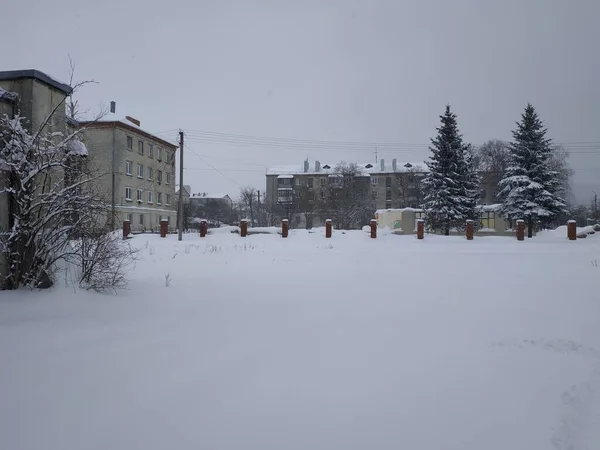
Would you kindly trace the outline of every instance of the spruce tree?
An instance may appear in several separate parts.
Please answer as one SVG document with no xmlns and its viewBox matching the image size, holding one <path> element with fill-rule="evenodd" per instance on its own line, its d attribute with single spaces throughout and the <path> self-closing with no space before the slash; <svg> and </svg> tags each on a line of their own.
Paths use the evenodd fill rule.
<svg viewBox="0 0 600 450">
<path fill-rule="evenodd" d="M 503 178 L 498 184 L 499 190 L 498 195 L 503 204 L 502 211 L 503 215 L 510 220 L 524 219 L 528 226 L 528 237 L 532 238 L 534 226 L 550 221 L 565 209 L 565 203 L 557 194 L 560 187 L 560 178 L 557 172 L 551 169 L 551 156 L 553 151 L 550 139 L 546 138 L 547 131 L 532 105 L 528 104 L 516 128 L 513 132 L 513 141 L 510 146 L 510 161 L 509 166 Z"/>
<path fill-rule="evenodd" d="M 423 207 L 426 211 L 429 228 L 438 231 L 442 231 L 444 235 L 449 235 L 450 229 L 455 227 L 461 229 L 468 219 L 475 219 L 476 211 L 476 203 L 479 196 L 479 182 L 472 156 L 469 152 L 469 147 L 464 144 L 458 129 L 456 116 L 447 104 L 444 115 L 440 116 L 441 126 L 437 128 L 438 134 L 432 141 L 430 161 L 426 162 L 429 172 L 423 182 L 427 193 L 425 197 Z"/>
</svg>

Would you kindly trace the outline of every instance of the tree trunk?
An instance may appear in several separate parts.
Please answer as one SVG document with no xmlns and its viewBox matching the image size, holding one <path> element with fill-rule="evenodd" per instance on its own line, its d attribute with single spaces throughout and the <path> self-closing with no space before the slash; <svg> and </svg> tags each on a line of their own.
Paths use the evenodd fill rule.
<svg viewBox="0 0 600 450">
<path fill-rule="evenodd" d="M 448 224 L 446 224 L 444 230 L 444 234 L 445 236 L 449 236 L 450 234 L 450 225 Z"/>
<path fill-rule="evenodd" d="M 528 238 L 532 238 L 533 236 L 533 219 L 534 218 L 530 217 L 527 222 L 528 226 Z"/>
</svg>

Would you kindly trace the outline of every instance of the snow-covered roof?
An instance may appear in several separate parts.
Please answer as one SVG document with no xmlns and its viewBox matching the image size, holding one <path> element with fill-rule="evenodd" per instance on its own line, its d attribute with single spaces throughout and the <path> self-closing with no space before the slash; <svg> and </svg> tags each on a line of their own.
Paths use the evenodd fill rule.
<svg viewBox="0 0 600 450">
<path fill-rule="evenodd" d="M 376 163 L 358 163 L 357 165 L 362 169 L 363 175 L 380 174 L 386 173 L 405 172 L 418 168 L 424 172 L 428 170 L 424 162 L 411 163 L 400 161 L 396 161 L 396 166 L 394 171 L 394 165 L 393 160 L 391 162 L 385 161 L 380 161 Z M 266 175 L 278 175 L 278 179 L 283 175 L 303 175 L 310 174 L 314 175 L 325 174 L 329 174 L 333 172 L 337 163 L 326 164 L 314 162 L 308 164 L 308 170 L 305 171 L 303 165 L 297 165 L 275 166 L 267 169 Z M 319 166 L 319 170 L 316 170 L 316 166 Z"/>
<path fill-rule="evenodd" d="M 226 199 L 224 198 L 230 199 L 230 197 L 228 194 L 216 193 L 208 193 L 202 192 L 204 193 L 196 193 L 192 195 L 192 198 L 197 198 L 218 199 Z"/>
<path fill-rule="evenodd" d="M 84 127 L 92 127 L 96 124 L 101 124 L 118 123 L 137 131 L 142 134 L 143 134 L 152 139 L 159 141 L 172 148 L 176 148 L 178 146 L 173 143 L 166 140 L 155 135 L 151 132 L 145 130 L 135 123 L 131 121 L 126 118 L 119 118 L 114 114 L 110 113 L 97 120 L 87 121 L 80 121 L 80 125 Z"/>
<path fill-rule="evenodd" d="M 502 204 L 494 204 L 486 205 L 488 204 L 484 205 L 478 205 L 477 204 L 476 209 L 483 212 L 496 212 L 498 211 L 502 208 Z"/>
<path fill-rule="evenodd" d="M 374 213 L 379 215 L 384 213 L 395 212 L 405 212 L 403 211 L 412 212 L 422 212 L 425 210 L 418 208 L 412 208 L 408 207 L 406 208 L 399 208 L 381 209 L 374 211 L 376 212 Z"/>
<path fill-rule="evenodd" d="M 16 101 L 18 98 L 18 94 L 11 92 L 5 90 L 0 87 L 0 99 L 5 99 L 11 101 Z"/>
</svg>

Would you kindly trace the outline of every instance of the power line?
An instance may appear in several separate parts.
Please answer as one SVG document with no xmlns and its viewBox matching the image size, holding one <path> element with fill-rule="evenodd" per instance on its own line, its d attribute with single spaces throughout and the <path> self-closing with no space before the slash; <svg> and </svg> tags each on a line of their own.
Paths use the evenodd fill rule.
<svg viewBox="0 0 600 450">
<path fill-rule="evenodd" d="M 350 146 L 367 147 L 372 148 L 376 146 L 383 147 L 389 146 L 396 147 L 400 146 L 409 147 L 428 147 L 430 144 L 414 144 L 391 142 L 385 143 L 350 141 L 319 140 L 309 139 L 286 138 L 265 136 L 247 135 L 215 132 L 199 130 L 186 130 L 186 134 L 198 137 L 221 139 L 234 139 L 260 141 L 264 141 L 277 142 L 285 144 L 295 143 L 298 144 L 303 144 L 331 146 L 341 145 L 346 146 Z"/>
<path fill-rule="evenodd" d="M 191 149 L 187 143 L 185 148 L 211 168 L 221 175 L 241 188 L 241 186 L 237 181 L 230 177 L 226 175 L 220 170 L 207 161 L 201 156 L 192 149 Z"/>
<path fill-rule="evenodd" d="M 275 143 L 286 145 L 317 146 L 350 148 L 355 147 L 373 150 L 373 148 L 379 147 L 404 148 L 410 149 L 429 148 L 430 144 L 413 144 L 397 142 L 340 141 L 332 140 L 323 140 L 288 138 L 265 136 L 247 135 L 206 131 L 202 130 L 186 130 L 187 134 L 197 139 L 211 140 L 221 142 L 227 142 L 232 141 L 236 142 Z M 600 149 L 600 141 L 580 141 L 576 142 L 556 142 L 553 144 L 574 149 L 590 149 L 595 150 Z"/>
<path fill-rule="evenodd" d="M 188 137 L 195 142 L 214 145 L 243 146 L 257 146 L 271 148 L 284 149 L 285 151 L 304 150 L 318 150 L 319 152 L 372 153 L 374 147 L 367 143 L 356 143 L 351 145 L 343 143 L 326 145 L 318 142 L 312 143 L 308 141 L 304 142 L 284 142 L 266 139 L 261 140 L 238 138 L 222 138 L 210 136 L 192 136 Z M 394 147 L 387 143 L 388 147 L 379 148 L 383 153 L 392 154 L 423 152 L 429 152 L 429 146 L 422 144 L 398 144 Z M 595 145 L 568 144 L 559 144 L 568 154 L 600 154 L 600 142 Z"/>
</svg>

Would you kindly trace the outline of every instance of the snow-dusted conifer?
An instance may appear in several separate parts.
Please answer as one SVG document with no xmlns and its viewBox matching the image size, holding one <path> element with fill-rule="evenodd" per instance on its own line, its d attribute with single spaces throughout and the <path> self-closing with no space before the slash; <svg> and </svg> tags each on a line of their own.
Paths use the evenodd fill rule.
<svg viewBox="0 0 600 450">
<path fill-rule="evenodd" d="M 517 125 L 517 129 L 513 131 L 513 141 L 510 146 L 510 164 L 503 178 L 499 183 L 499 197 L 503 202 L 502 214 L 510 220 L 524 219 L 528 227 L 528 237 L 532 238 L 534 227 L 545 221 L 548 221 L 564 210 L 565 206 L 564 200 L 557 195 L 560 187 L 560 176 L 551 166 L 552 147 L 550 139 L 546 138 L 547 131 L 532 105 L 528 104 Z"/>
<path fill-rule="evenodd" d="M 479 193 L 479 184 L 472 156 L 468 151 L 468 146 L 464 144 L 458 129 L 456 116 L 447 104 L 444 115 L 440 116 L 441 126 L 437 128 L 438 134 L 432 141 L 430 161 L 425 162 L 430 170 L 423 182 L 427 193 L 425 197 L 423 206 L 427 214 L 428 228 L 449 235 L 451 228 L 463 228 L 467 220 L 475 218 L 475 208 Z"/>
</svg>

